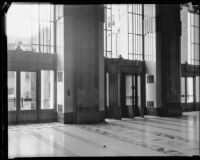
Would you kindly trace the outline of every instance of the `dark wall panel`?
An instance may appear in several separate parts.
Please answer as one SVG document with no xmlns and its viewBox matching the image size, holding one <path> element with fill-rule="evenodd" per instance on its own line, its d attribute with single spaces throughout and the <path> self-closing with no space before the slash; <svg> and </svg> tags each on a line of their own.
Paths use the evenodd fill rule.
<svg viewBox="0 0 200 160">
<path fill-rule="evenodd" d="M 38 70 L 45 69 L 54 70 L 56 67 L 56 54 L 42 54 L 29 52 L 21 51 L 23 52 L 13 51 L 8 51 L 8 70 Z"/>
</svg>

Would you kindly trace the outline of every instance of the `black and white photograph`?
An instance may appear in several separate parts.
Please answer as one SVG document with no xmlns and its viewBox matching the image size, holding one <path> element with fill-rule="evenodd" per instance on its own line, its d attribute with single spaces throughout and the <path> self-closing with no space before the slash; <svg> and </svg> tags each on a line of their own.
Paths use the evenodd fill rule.
<svg viewBox="0 0 200 160">
<path fill-rule="evenodd" d="M 81 4 L 71 4 L 47 2 L 8 2 L 1 2 L 1 70 L 2 120 L 3 148 L 4 146 L 3 157 L 10 159 L 18 158 L 55 157 L 159 157 L 199 157 L 200 153 L 200 79 L 199 4 L 192 2 L 179 2 L 175 4 L 149 3 L 133 3 Z"/>
</svg>

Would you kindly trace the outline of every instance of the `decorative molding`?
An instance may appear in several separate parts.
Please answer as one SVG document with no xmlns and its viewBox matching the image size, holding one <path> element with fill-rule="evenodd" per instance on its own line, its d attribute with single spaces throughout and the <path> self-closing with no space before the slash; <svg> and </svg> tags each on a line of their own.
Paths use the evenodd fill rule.
<svg viewBox="0 0 200 160">
<path fill-rule="evenodd" d="M 200 65 L 193 65 L 185 63 L 186 64 L 181 64 L 181 76 L 200 76 Z"/>
<path fill-rule="evenodd" d="M 56 54 L 45 54 L 37 53 L 26 51 L 20 51 L 22 52 L 14 51 L 8 51 L 8 70 L 34 70 L 47 69 L 52 70 L 56 69 Z"/>
<path fill-rule="evenodd" d="M 130 60 L 119 58 L 105 58 L 105 71 L 108 72 L 114 72 L 112 71 L 120 72 L 118 71 L 122 72 L 131 73 L 135 73 L 142 74 L 140 73 L 144 72 L 144 63 L 143 61 L 135 60 Z"/>
</svg>

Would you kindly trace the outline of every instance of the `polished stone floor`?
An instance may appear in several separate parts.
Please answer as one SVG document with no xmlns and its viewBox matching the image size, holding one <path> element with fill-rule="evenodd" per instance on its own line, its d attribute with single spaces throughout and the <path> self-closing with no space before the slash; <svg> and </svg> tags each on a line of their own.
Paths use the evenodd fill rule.
<svg viewBox="0 0 200 160">
<path fill-rule="evenodd" d="M 185 112 L 181 118 L 172 118 L 149 116 L 145 116 L 145 118 L 134 118 L 136 119 L 124 118 L 121 120 L 106 119 L 105 123 L 95 124 L 91 124 L 73 125 L 57 123 L 29 124 L 25 125 L 9 126 L 8 133 L 8 146 L 9 158 L 20 157 L 55 157 L 72 156 L 188 156 L 199 155 L 199 112 Z"/>
</svg>

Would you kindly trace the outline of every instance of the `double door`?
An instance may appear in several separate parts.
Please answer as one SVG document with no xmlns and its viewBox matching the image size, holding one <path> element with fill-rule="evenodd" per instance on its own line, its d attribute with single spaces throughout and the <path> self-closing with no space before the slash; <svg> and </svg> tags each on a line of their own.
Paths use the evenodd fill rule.
<svg viewBox="0 0 200 160">
<path fill-rule="evenodd" d="M 8 90 L 8 123 L 16 123 L 37 122 L 41 122 L 46 120 L 53 121 L 56 119 L 56 115 L 54 97 L 54 79 L 55 79 L 54 75 L 54 71 L 46 70 L 42 70 L 40 71 L 8 71 L 8 86 L 7 84 Z"/>
<path fill-rule="evenodd" d="M 124 104 L 122 106 L 122 117 L 131 117 L 140 116 L 140 113 L 139 108 L 141 108 L 141 86 L 140 75 L 136 74 L 128 75 L 127 73 L 124 77 L 124 96 L 123 100 L 124 99 L 125 99 Z"/>
</svg>

